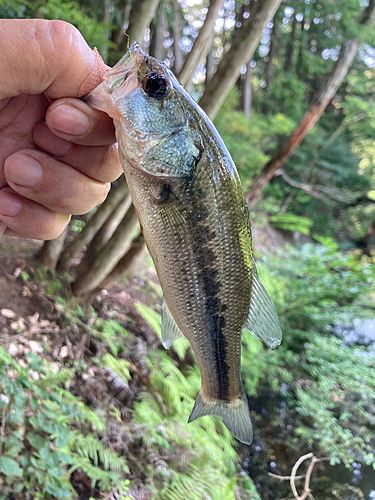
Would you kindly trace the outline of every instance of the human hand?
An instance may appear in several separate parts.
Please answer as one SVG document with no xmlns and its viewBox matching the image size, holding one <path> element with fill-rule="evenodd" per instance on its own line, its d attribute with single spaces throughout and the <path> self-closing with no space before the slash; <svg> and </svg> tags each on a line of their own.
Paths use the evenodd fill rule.
<svg viewBox="0 0 375 500">
<path fill-rule="evenodd" d="M 62 21 L 31 20 L 0 20 L 0 38 L 1 42 L 0 63 L 0 170 L 0 234 L 11 235 L 41 239 L 52 239 L 58 236 L 69 222 L 70 214 L 84 214 L 106 198 L 112 181 L 120 175 L 122 170 L 118 157 L 113 122 L 106 114 L 93 109 L 77 98 L 83 87 L 87 93 L 100 83 L 100 77 L 93 78 L 92 68 L 106 69 L 104 64 L 88 46 L 79 32 L 71 25 Z"/>
</svg>

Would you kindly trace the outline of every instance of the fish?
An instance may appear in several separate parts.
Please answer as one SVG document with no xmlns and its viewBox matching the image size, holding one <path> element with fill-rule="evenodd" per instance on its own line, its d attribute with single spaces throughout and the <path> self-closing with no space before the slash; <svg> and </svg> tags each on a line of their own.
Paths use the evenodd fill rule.
<svg viewBox="0 0 375 500">
<path fill-rule="evenodd" d="M 253 439 L 253 429 L 247 397 L 241 379 L 241 335 L 244 328 L 273 349 L 280 344 L 282 336 L 279 320 L 270 297 L 258 277 L 253 255 L 250 217 L 239 176 L 232 158 L 212 122 L 165 64 L 149 56 L 135 41 L 120 61 L 105 74 L 104 81 L 86 99 L 91 106 L 106 112 L 114 121 L 121 162 L 149 252 L 153 260 L 163 293 L 162 320 L 162 344 L 169 349 L 178 338 L 185 337 L 189 340 L 201 373 L 201 388 L 188 421 L 192 422 L 202 416 L 218 415 L 232 435 L 243 443 L 250 444 Z"/>
</svg>

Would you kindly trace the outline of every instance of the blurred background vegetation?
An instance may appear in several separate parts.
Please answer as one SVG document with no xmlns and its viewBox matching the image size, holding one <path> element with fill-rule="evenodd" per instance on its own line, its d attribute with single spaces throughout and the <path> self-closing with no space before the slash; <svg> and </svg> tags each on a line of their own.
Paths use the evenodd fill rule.
<svg viewBox="0 0 375 500">
<path fill-rule="evenodd" d="M 113 65 L 127 49 L 126 31 L 150 53 L 170 66 L 213 119 L 237 165 L 251 210 L 258 270 L 280 316 L 284 338 L 279 350 L 270 352 L 248 333 L 243 337 L 242 372 L 256 432 L 251 447 L 237 443 L 217 418 L 205 417 L 188 426 L 187 420 L 200 386 L 199 371 L 187 341 L 181 338 L 169 352 L 163 349 L 160 340 L 161 293 L 123 178 L 114 183 L 106 203 L 81 218 L 75 217 L 61 237 L 45 243 L 6 240 L 1 242 L 0 321 L 0 499 L 145 499 L 187 500 L 289 499 L 354 500 L 375 498 L 375 100 L 374 0 L 262 0 L 255 1 L 145 0 L 36 1 L 0 0 L 0 18 L 30 18 L 61 19 L 76 25 L 92 48 L 96 46 L 108 64 Z M 240 54 L 235 67 L 227 62 Z"/>
</svg>

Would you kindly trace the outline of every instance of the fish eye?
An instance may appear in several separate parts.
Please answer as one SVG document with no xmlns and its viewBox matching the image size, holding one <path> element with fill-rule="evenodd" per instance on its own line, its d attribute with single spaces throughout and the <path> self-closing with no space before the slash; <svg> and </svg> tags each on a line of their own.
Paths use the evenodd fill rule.
<svg viewBox="0 0 375 500">
<path fill-rule="evenodd" d="M 155 71 L 146 75 L 143 81 L 142 86 L 144 90 L 148 96 L 159 100 L 163 99 L 167 95 L 168 86 L 166 78 L 160 74 Z"/>
</svg>

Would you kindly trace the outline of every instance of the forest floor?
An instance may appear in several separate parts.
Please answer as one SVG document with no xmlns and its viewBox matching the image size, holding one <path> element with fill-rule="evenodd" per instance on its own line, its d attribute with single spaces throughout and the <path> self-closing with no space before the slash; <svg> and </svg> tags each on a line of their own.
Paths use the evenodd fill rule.
<svg viewBox="0 0 375 500">
<path fill-rule="evenodd" d="M 37 261 L 37 256 L 43 242 L 35 240 L 26 240 L 11 238 L 4 238 L 1 242 L 0 265 L 0 311 L 6 311 L 0 314 L 0 339 L 4 339 L 23 328 L 16 323 L 38 314 L 39 320 L 47 319 L 50 313 L 48 304 L 40 298 L 43 291 L 47 295 L 59 295 L 60 290 L 53 284 L 55 279 L 53 275 L 45 272 Z M 134 306 L 137 301 L 153 307 L 157 304 L 161 304 L 160 296 L 156 291 L 159 282 L 147 251 L 132 269 L 131 276 L 121 283 L 101 292 L 94 301 L 97 306 L 102 302 L 106 309 L 114 311 L 113 315 L 121 319 L 128 314 L 143 326 L 144 322 Z M 254 248 L 259 254 L 272 252 L 293 240 L 267 225 L 265 227 L 253 229 Z"/>
<path fill-rule="evenodd" d="M 69 276 L 58 277 L 46 270 L 36 259 L 42 243 L 37 241 L 6 238 L 1 241 L 0 264 L 0 345 L 22 364 L 27 353 L 34 353 L 55 365 L 57 370 L 74 366 L 78 363 L 84 363 L 85 368 L 71 386 L 69 390 L 90 406 L 105 406 L 108 397 L 121 402 L 122 416 L 126 420 L 130 417 L 128 411 L 136 397 L 147 383 L 147 372 L 143 373 L 140 350 L 161 347 L 161 343 L 155 333 L 137 310 L 136 303 L 143 303 L 160 312 L 161 292 L 149 253 L 144 253 L 127 278 L 99 294 L 90 306 L 70 297 Z M 118 321 L 131 335 L 127 347 L 137 353 L 132 357 L 133 371 L 137 374 L 131 381 L 131 396 L 127 395 L 124 401 L 116 388 L 109 383 L 108 377 L 95 361 L 110 351 L 108 339 L 97 329 L 98 319 Z M 261 254 L 271 252 L 287 243 L 284 235 L 268 226 L 254 229 L 254 247 Z M 72 475 L 71 481 L 77 492 L 79 500 L 88 499 L 94 492 L 86 485 L 91 484 L 78 469 Z M 148 491 L 138 476 L 135 467 L 131 478 L 136 487 L 136 496 L 145 500 L 149 500 Z"/>
</svg>

